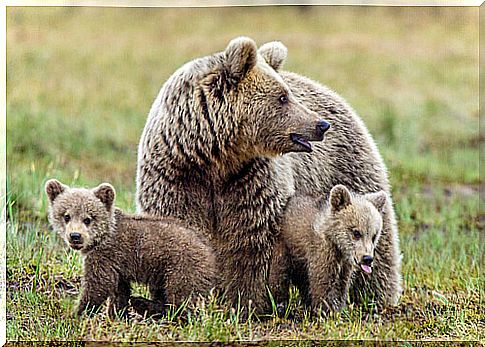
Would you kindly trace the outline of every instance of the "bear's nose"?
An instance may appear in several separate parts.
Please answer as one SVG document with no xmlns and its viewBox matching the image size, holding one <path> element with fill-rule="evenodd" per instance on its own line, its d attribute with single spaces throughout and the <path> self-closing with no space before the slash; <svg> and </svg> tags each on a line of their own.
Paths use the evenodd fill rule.
<svg viewBox="0 0 485 347">
<path fill-rule="evenodd" d="M 372 256 L 364 255 L 362 259 L 362 263 L 366 265 L 371 265 L 373 261 L 373 257 Z"/>
<path fill-rule="evenodd" d="M 319 120 L 316 125 L 316 128 L 317 136 L 322 138 L 323 140 L 323 137 L 326 131 L 330 128 L 330 124 L 327 122 L 323 120 Z"/>
<path fill-rule="evenodd" d="M 72 243 L 81 243 L 81 234 L 79 233 L 70 233 L 70 236 L 69 234 Z"/>
</svg>

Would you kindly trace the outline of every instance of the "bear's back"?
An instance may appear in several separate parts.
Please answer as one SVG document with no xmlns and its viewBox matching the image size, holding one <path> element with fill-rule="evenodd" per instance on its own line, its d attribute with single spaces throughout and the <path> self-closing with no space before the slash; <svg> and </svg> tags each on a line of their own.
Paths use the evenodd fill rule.
<svg viewBox="0 0 485 347">
<path fill-rule="evenodd" d="M 313 143 L 313 153 L 296 153 L 288 154 L 292 161 L 295 174 L 295 186 L 297 193 L 312 194 L 316 191 L 326 195 L 334 185 L 341 184 L 358 193 L 363 193 L 381 190 L 389 191 L 389 187 L 385 165 L 372 138 L 363 122 L 339 95 L 322 85 L 298 74 L 282 71 L 281 74 L 298 100 L 310 109 L 316 112 L 332 125 L 325 135 L 323 142 Z"/>
</svg>

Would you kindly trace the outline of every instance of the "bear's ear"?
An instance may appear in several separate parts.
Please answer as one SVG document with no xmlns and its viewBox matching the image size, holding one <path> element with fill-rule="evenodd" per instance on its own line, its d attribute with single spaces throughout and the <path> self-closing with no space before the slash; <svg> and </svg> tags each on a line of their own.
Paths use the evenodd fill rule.
<svg viewBox="0 0 485 347">
<path fill-rule="evenodd" d="M 247 72 L 251 70 L 257 64 L 257 47 L 255 43 L 252 39 L 245 37 L 240 37 L 232 40 L 228 45 L 225 51 L 226 65 L 230 78 L 236 83 L 243 79 Z"/>
<path fill-rule="evenodd" d="M 277 71 L 282 67 L 287 57 L 287 53 L 288 51 L 286 47 L 281 42 L 277 41 L 272 41 L 274 42 L 269 42 L 263 45 L 259 48 L 258 52 L 273 69 Z"/>
<path fill-rule="evenodd" d="M 345 208 L 351 204 L 351 196 L 350 192 L 345 186 L 341 185 L 337 185 L 332 188 L 332 189 L 330 193 L 330 199 L 329 197 L 331 209 L 332 212 L 336 212 L 340 211 Z"/>
<path fill-rule="evenodd" d="M 365 195 L 365 198 L 373 204 L 381 214 L 386 210 L 387 205 L 389 201 L 387 193 L 381 190 L 381 191 L 373 193 L 369 193 Z"/>
<path fill-rule="evenodd" d="M 63 184 L 59 181 L 55 179 L 51 179 L 46 182 L 45 187 L 45 191 L 49 199 L 50 203 L 53 203 L 54 201 L 57 197 L 59 195 L 65 191 L 70 188 L 68 186 Z"/>
<path fill-rule="evenodd" d="M 114 202 L 116 193 L 114 188 L 111 184 L 107 183 L 102 183 L 97 187 L 93 189 L 93 192 L 96 197 L 104 204 L 107 209 L 107 210 L 111 210 L 112 207 Z"/>
</svg>

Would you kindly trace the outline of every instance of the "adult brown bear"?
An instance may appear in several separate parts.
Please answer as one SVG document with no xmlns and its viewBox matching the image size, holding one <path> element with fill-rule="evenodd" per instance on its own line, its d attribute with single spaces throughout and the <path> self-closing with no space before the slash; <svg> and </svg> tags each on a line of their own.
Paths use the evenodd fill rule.
<svg viewBox="0 0 485 347">
<path fill-rule="evenodd" d="M 226 289 L 226 297 L 235 304 L 239 299 L 242 306 L 248 306 L 250 299 L 259 313 L 269 308 L 267 287 L 274 246 L 280 236 L 281 219 L 288 199 L 298 193 L 326 196 L 334 185 L 343 184 L 360 194 L 389 189 L 385 166 L 370 135 L 360 119 L 342 99 L 326 88 L 299 75 L 278 71 L 286 57 L 286 48 L 280 43 L 268 43 L 258 50 L 253 40 L 242 37 L 231 41 L 225 51 L 189 62 L 174 73 L 163 86 L 152 107 L 139 144 L 137 175 L 137 204 L 139 212 L 182 219 L 208 237 L 217 256 L 222 288 Z M 400 294 L 400 255 L 394 214 L 391 206 L 384 216 L 384 229 L 376 255 L 375 271 L 370 279 L 357 278 L 352 287 L 373 296 L 382 304 L 395 304 Z M 322 140 L 325 132 L 326 141 L 314 144 L 309 142 Z"/>
</svg>

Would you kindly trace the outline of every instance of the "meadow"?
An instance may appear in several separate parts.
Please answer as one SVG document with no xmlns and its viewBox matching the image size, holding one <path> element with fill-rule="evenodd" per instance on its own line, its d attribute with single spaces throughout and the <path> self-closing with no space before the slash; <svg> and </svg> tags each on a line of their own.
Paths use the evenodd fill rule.
<svg viewBox="0 0 485 347">
<path fill-rule="evenodd" d="M 483 306 L 483 243 L 479 239 L 484 221 L 480 207 L 479 149 L 478 72 L 478 8 L 277 7 L 201 8 L 35 8 L 7 7 L 7 340 L 209 341 L 319 339 L 434 340 L 482 340 L 485 329 Z M 389 170 L 399 226 L 405 291 L 399 306 L 377 312 L 372 305 L 347 307 L 344 311 L 327 318 L 310 318 L 294 292 L 288 313 L 240 322 L 237 311 L 214 299 L 183 320 L 176 311 L 157 321 L 140 318 L 110 321 L 105 314 L 79 319 L 74 314 L 82 270 L 81 255 L 68 249 L 49 227 L 46 216 L 47 200 L 42 188 L 46 180 L 54 177 L 74 186 L 92 186 L 108 181 L 118 189 L 117 206 L 134 213 L 136 157 L 137 146 L 150 106 L 164 81 L 182 64 L 194 58 L 223 50 L 231 39 L 239 35 L 251 36 L 259 44 L 280 39 L 290 50 L 285 69 L 311 77 L 342 94 L 363 119 L 376 140 Z"/>
</svg>

